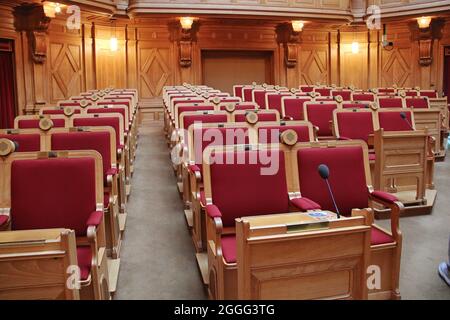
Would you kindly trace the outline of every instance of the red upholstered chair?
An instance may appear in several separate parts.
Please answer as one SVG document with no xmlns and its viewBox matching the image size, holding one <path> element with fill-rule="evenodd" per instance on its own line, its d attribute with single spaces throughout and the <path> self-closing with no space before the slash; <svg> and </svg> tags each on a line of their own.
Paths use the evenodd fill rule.
<svg viewBox="0 0 450 320">
<path fill-rule="evenodd" d="M 282 98 L 287 96 L 291 96 L 293 95 L 289 92 L 278 93 L 268 93 L 266 96 L 266 109 L 277 110 L 281 115 L 282 111 Z"/>
<path fill-rule="evenodd" d="M 373 93 L 367 92 L 361 93 L 357 92 L 353 92 L 352 95 L 352 99 L 350 100 L 354 101 L 363 102 L 361 101 L 374 102 L 375 100 L 375 96 Z"/>
<path fill-rule="evenodd" d="M 10 236 L 21 235 L 20 231 L 28 231 L 28 239 L 23 241 L 17 252 L 10 252 L 10 265 L 22 265 L 24 269 L 22 274 L 26 276 L 26 270 L 33 270 L 27 281 L 21 281 L 16 272 L 12 272 L 13 268 L 6 268 L 3 263 L 1 272 L 3 280 L 9 279 L 8 274 L 15 279 L 9 289 L 13 297 L 25 299 L 32 298 L 37 299 L 45 297 L 62 298 L 66 295 L 67 287 L 63 287 L 62 292 L 56 292 L 58 284 L 67 284 L 66 279 L 68 270 L 63 270 L 60 275 L 51 274 L 60 267 L 50 265 L 52 259 L 56 259 L 66 254 L 50 248 L 35 255 L 41 249 L 48 244 L 42 241 L 50 231 L 45 229 L 61 228 L 73 230 L 76 236 L 76 248 L 67 247 L 70 252 L 69 259 L 78 264 L 80 278 L 71 284 L 80 284 L 79 296 L 83 299 L 109 299 L 108 272 L 106 263 L 103 209 L 103 189 L 101 156 L 95 151 L 71 151 L 62 153 L 25 152 L 8 154 L 4 160 L 7 165 L 1 166 L 0 176 L 7 196 L 2 202 L 2 208 L 8 208 L 9 216 L 3 224 L 8 223 L 11 231 Z M 23 255 L 24 250 L 28 253 L 26 260 Z M 2 234 L 2 239 L 9 237 Z"/>
<path fill-rule="evenodd" d="M 304 102 L 304 114 L 305 120 L 311 122 L 315 126 L 317 131 L 317 135 L 319 139 L 328 139 L 334 136 L 331 127 L 332 122 L 333 118 L 333 112 L 337 107 L 337 102 Z"/>
<path fill-rule="evenodd" d="M 332 88 L 323 88 L 325 87 L 317 88 L 318 87 L 314 88 L 314 92 L 316 92 L 320 94 L 322 96 L 331 96 L 331 92 Z"/>
<path fill-rule="evenodd" d="M 420 96 L 431 98 L 438 98 L 438 95 L 436 90 L 420 90 L 419 93 Z"/>
<path fill-rule="evenodd" d="M 405 108 L 405 101 L 403 98 L 399 97 L 378 97 L 377 101 L 380 108 Z"/>
<path fill-rule="evenodd" d="M 335 97 L 337 96 L 341 96 L 344 102 L 345 101 L 351 101 L 352 99 L 352 91 L 350 90 L 332 90 L 331 92 L 331 96 Z"/>
<path fill-rule="evenodd" d="M 183 112 L 180 116 L 180 130 L 179 135 L 181 143 L 188 141 L 188 137 L 187 132 L 190 126 L 195 123 L 223 123 L 228 122 L 229 116 L 226 111 L 190 111 L 188 112 Z"/>
<path fill-rule="evenodd" d="M 405 98 L 405 105 L 407 108 L 428 109 L 430 108 L 429 102 L 429 98 L 426 96 L 422 97 L 409 97 Z"/>
<path fill-rule="evenodd" d="M 19 115 L 14 120 L 14 128 L 19 129 L 35 129 L 40 128 L 40 125 L 44 125 L 42 127 L 48 128 L 55 127 L 66 127 L 68 124 L 68 118 L 63 115 Z M 51 120 L 51 123 L 46 121 L 43 123 L 42 119 L 47 119 Z"/>
<path fill-rule="evenodd" d="M 66 108 L 62 106 L 58 106 L 60 107 L 46 107 L 42 108 L 39 110 L 39 114 L 44 115 L 64 115 L 69 116 L 72 114 L 81 114 L 83 110 L 80 106 L 71 106 L 73 107 L 65 106 L 70 108 Z"/>
<path fill-rule="evenodd" d="M 242 91 L 244 86 L 242 85 L 234 85 L 233 88 L 233 92 L 234 96 L 238 97 L 242 99 L 243 99 L 243 93 Z"/>
<path fill-rule="evenodd" d="M 352 101 L 348 102 L 344 102 L 341 104 L 343 109 L 367 109 L 371 107 L 370 102 Z"/>
<path fill-rule="evenodd" d="M 41 135 L 38 129 L 0 129 L 0 139 L 7 139 L 13 141 L 16 145 L 15 152 L 24 152 L 41 151 Z"/>
<path fill-rule="evenodd" d="M 252 102 L 239 102 L 237 103 L 232 103 L 233 107 L 234 105 L 234 110 L 254 110 L 259 108 L 257 104 Z M 227 105 L 229 105 L 229 103 L 220 103 L 218 107 L 220 111 L 226 111 L 227 109 Z"/>
<path fill-rule="evenodd" d="M 279 122 L 261 122 L 255 125 L 255 129 L 257 130 L 257 138 L 258 143 L 263 144 L 275 144 L 280 143 L 280 135 L 287 130 L 291 129 L 297 133 L 297 141 L 302 142 L 311 142 L 316 140 L 314 134 L 313 126 L 310 122 L 304 121 L 283 121 Z"/>
<path fill-rule="evenodd" d="M 298 120 L 304 120 L 304 116 L 303 111 L 304 111 L 303 104 L 312 100 L 312 98 L 308 96 L 283 96 L 282 99 L 282 110 L 281 114 L 283 119 Z"/>
<path fill-rule="evenodd" d="M 396 89 L 394 88 L 378 88 L 377 90 L 378 94 L 384 95 L 388 94 L 389 95 L 394 94 L 396 93 Z"/>
<path fill-rule="evenodd" d="M 116 150 L 119 173 L 119 185 L 120 209 L 121 213 L 125 213 L 125 206 L 127 202 L 127 197 L 131 191 L 131 176 L 129 152 L 125 144 L 123 124 L 124 123 L 122 114 L 118 113 L 103 113 L 99 114 L 73 115 L 71 119 L 70 127 L 103 127 L 107 126 L 113 128 L 115 132 Z"/>
<path fill-rule="evenodd" d="M 259 89 L 257 90 L 253 90 L 252 92 L 253 96 L 252 101 L 256 103 L 258 106 L 258 108 L 265 109 L 267 108 L 266 97 L 269 93 L 274 93 L 278 92 L 275 90 L 263 89 Z"/>
<path fill-rule="evenodd" d="M 411 90 L 407 90 L 406 92 L 405 90 L 405 95 L 408 97 L 414 97 L 419 95 L 420 94 L 416 91 Z"/>
<path fill-rule="evenodd" d="M 410 131 L 414 130 L 415 126 L 414 117 L 413 113 L 410 109 L 394 110 L 383 110 L 379 109 L 377 112 L 379 127 L 380 128 L 384 129 L 384 131 Z M 403 119 L 401 114 L 405 115 L 406 119 Z"/>
<path fill-rule="evenodd" d="M 308 92 L 306 93 L 312 92 L 314 91 L 314 87 L 312 86 L 299 86 L 299 89 L 303 92 Z"/>
<path fill-rule="evenodd" d="M 369 166 L 367 146 L 363 142 L 357 141 L 339 141 L 331 145 L 327 141 L 319 144 L 298 143 L 292 150 L 296 158 L 296 167 L 298 171 L 298 178 L 301 197 L 316 203 L 315 209 L 312 205 L 302 209 L 306 211 L 320 208 L 324 210 L 336 211 L 325 182 L 318 173 L 318 165 L 325 164 L 329 169 L 329 182 L 338 208 L 342 216 L 350 215 L 352 209 L 359 208 L 366 208 L 375 204 L 381 205 L 390 209 L 391 230 L 387 231 L 374 223 L 372 227 L 371 257 L 369 265 L 375 265 L 381 269 L 381 288 L 369 288 L 369 299 L 400 299 L 399 284 L 400 262 L 402 243 L 402 237 L 399 227 L 399 217 L 404 207 L 393 195 L 380 191 L 374 191 L 371 185 L 371 178 Z"/>
<path fill-rule="evenodd" d="M 207 225 L 209 296 L 214 299 L 237 299 L 237 277 L 235 223 L 237 217 L 289 212 L 290 206 L 286 179 L 285 156 L 282 150 L 264 151 L 266 155 L 278 160 L 278 170 L 274 170 L 273 174 L 261 174 L 269 166 L 263 164 L 265 160 L 261 159 L 262 155 L 254 146 L 248 146 L 245 151 L 242 147 L 231 146 L 226 148 L 205 150 L 204 159 L 210 159 L 211 152 L 216 159 L 232 159 L 232 161 L 204 161 L 204 178 Z M 250 158 L 256 160 L 250 162 Z"/>
<path fill-rule="evenodd" d="M 198 111 L 213 111 L 215 110 L 215 106 L 211 103 L 191 103 L 187 104 L 177 104 L 175 107 L 174 112 L 175 128 L 179 128 L 180 126 L 180 116 L 183 112 Z"/>
<path fill-rule="evenodd" d="M 249 120 L 247 116 L 248 115 L 252 113 L 257 115 L 257 117 L 256 121 L 279 121 L 280 119 L 280 115 L 278 111 L 276 110 L 258 109 L 254 109 L 256 110 L 237 110 L 233 112 L 231 116 L 231 120 L 235 122 L 248 122 Z"/>
<path fill-rule="evenodd" d="M 361 140 L 368 144 L 369 144 L 369 136 L 372 135 L 377 128 L 376 118 L 371 109 L 335 109 L 333 113 L 333 124 L 335 135 L 338 140 Z"/>
<path fill-rule="evenodd" d="M 244 87 L 242 90 L 243 94 L 243 101 L 246 102 L 254 102 L 253 99 L 253 93 L 254 87 L 252 86 L 248 87 Z"/>
<path fill-rule="evenodd" d="M 115 259 L 119 257 L 121 244 L 121 233 L 119 211 L 120 202 L 119 204 L 118 179 L 119 171 L 117 167 L 115 132 L 113 128 L 109 127 L 95 127 L 92 129 L 77 130 L 61 129 L 56 129 L 51 132 L 48 147 L 48 151 L 79 150 L 95 150 L 101 154 L 103 166 L 104 198 L 103 204 L 106 217 L 106 235 L 108 255 Z"/>
<path fill-rule="evenodd" d="M 206 123 L 199 127 L 192 125 L 189 128 L 189 161 L 184 164 L 183 172 L 188 174 L 182 176 L 189 179 L 183 179 L 183 186 L 188 194 L 188 200 L 193 213 L 192 226 L 192 237 L 197 252 L 206 251 L 205 196 L 203 186 L 203 153 L 206 148 L 210 146 L 223 146 L 240 144 L 245 145 L 250 143 L 249 126 L 244 123 L 228 123 L 222 124 Z"/>
</svg>

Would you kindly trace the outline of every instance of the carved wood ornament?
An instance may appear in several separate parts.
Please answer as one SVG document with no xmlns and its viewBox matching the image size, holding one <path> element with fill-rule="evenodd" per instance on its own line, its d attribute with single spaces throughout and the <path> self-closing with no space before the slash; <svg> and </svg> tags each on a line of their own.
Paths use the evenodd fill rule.
<svg viewBox="0 0 450 320">
<path fill-rule="evenodd" d="M 424 66 L 430 66 L 432 63 L 432 55 L 433 40 L 442 38 L 442 30 L 445 23 L 444 19 L 433 19 L 430 24 L 429 28 L 419 28 L 415 21 L 410 23 L 411 36 L 413 41 L 418 41 L 419 51 L 419 65 Z"/>
<path fill-rule="evenodd" d="M 179 37 L 180 59 L 180 66 L 184 68 L 190 67 L 192 63 L 192 42 L 196 42 L 196 35 L 198 31 L 198 24 L 194 19 L 191 29 L 183 29 L 178 22 L 179 33 Z"/>
<path fill-rule="evenodd" d="M 30 44 L 31 56 L 34 62 L 41 64 L 45 62 L 47 55 L 47 32 L 51 19 L 45 15 L 43 7 L 44 6 L 33 3 L 25 3 L 14 8 L 14 24 L 17 31 L 26 31 Z"/>
<path fill-rule="evenodd" d="M 287 68 L 293 68 L 297 65 L 298 49 L 298 44 L 300 41 L 300 36 L 301 32 L 295 32 L 292 27 L 292 23 L 285 23 L 278 26 L 276 30 L 277 36 L 277 41 L 283 44 L 284 48 L 284 57 L 285 63 Z"/>
</svg>

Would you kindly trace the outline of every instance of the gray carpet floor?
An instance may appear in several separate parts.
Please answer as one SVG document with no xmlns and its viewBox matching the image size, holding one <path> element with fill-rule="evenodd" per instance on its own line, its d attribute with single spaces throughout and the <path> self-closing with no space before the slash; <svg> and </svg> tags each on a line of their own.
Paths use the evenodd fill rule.
<svg viewBox="0 0 450 320">
<path fill-rule="evenodd" d="M 132 184 L 132 193 L 129 199 L 127 225 L 121 255 L 121 266 L 117 291 L 114 299 L 207 299 L 196 263 L 193 246 L 185 220 L 182 203 L 177 190 L 175 177 L 172 170 L 168 151 L 163 135 L 162 122 L 156 121 L 144 122 L 140 130 L 139 144 Z M 404 237 L 402 254 L 400 288 L 403 299 L 450 299 L 450 288 L 437 276 L 437 265 L 447 257 L 450 227 L 450 154 L 444 162 L 436 163 L 435 182 L 439 194 L 432 215 L 405 218 L 401 219 L 401 229 Z"/>
</svg>

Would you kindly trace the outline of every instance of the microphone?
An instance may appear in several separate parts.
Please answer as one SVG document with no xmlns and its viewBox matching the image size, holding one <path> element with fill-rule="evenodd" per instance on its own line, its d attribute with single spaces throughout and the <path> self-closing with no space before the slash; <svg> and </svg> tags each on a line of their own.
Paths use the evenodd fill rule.
<svg viewBox="0 0 450 320">
<path fill-rule="evenodd" d="M 400 116 L 408 125 L 411 130 L 414 131 L 414 129 L 412 125 L 408 120 L 405 112 L 400 112 Z"/>
<path fill-rule="evenodd" d="M 318 172 L 321 178 L 324 179 L 327 185 L 331 199 L 335 208 L 338 219 L 340 218 L 340 213 L 336 203 L 335 200 L 332 190 L 328 180 L 329 174 L 329 170 L 328 166 L 324 164 L 320 164 L 318 167 Z"/>
</svg>

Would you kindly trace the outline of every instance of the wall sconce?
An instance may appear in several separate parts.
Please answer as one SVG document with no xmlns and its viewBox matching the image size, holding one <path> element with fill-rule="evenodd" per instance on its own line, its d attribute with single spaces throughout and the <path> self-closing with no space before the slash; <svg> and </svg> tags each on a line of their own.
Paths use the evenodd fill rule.
<svg viewBox="0 0 450 320">
<path fill-rule="evenodd" d="M 417 22 L 420 29 L 424 29 L 429 28 L 431 21 L 431 17 L 419 17 L 421 18 L 417 18 Z"/>
<path fill-rule="evenodd" d="M 43 3 L 43 7 L 45 15 L 50 18 L 55 18 L 58 13 L 59 15 L 62 11 L 63 5 L 62 5 L 59 3 L 55 3 L 48 1 L 46 1 Z"/>
<path fill-rule="evenodd" d="M 304 22 L 299 20 L 294 20 L 290 23 L 292 24 L 292 28 L 294 32 L 301 32 L 304 26 Z"/>
<path fill-rule="evenodd" d="M 353 54 L 355 54 L 359 53 L 359 43 L 357 41 L 353 41 L 351 45 L 351 50 Z"/>
<path fill-rule="evenodd" d="M 186 30 L 190 30 L 192 27 L 193 21 L 194 23 L 194 18 L 192 17 L 181 17 L 180 20 L 180 22 L 182 29 Z"/>
</svg>

